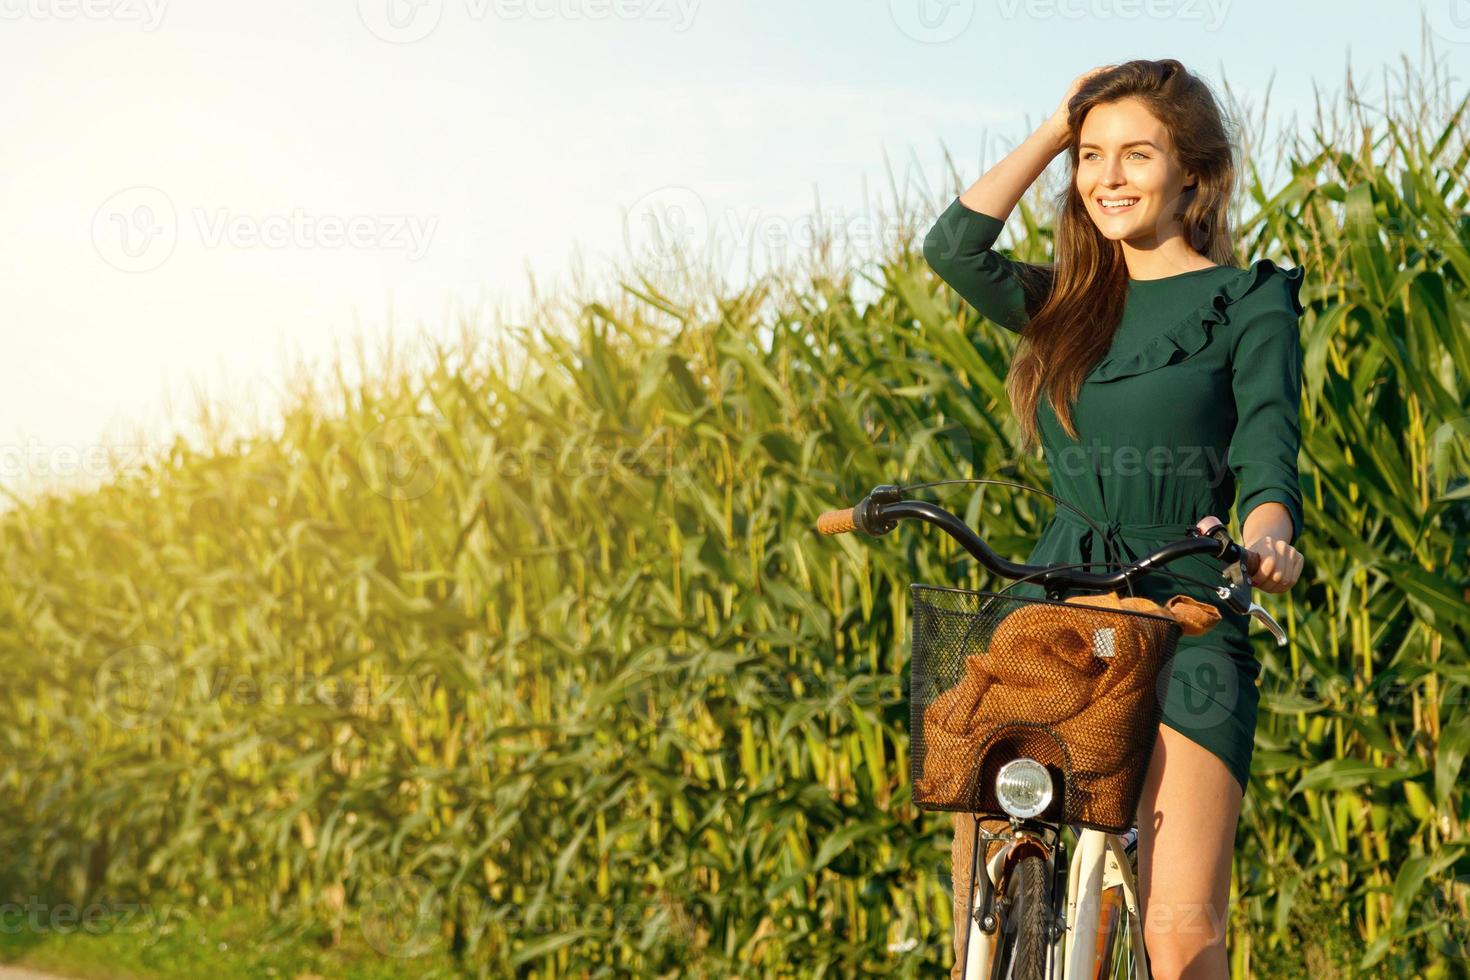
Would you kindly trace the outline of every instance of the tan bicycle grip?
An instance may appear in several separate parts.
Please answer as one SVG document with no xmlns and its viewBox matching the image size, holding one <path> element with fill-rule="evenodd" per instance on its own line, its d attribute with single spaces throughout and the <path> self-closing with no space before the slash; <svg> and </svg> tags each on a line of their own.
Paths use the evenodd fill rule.
<svg viewBox="0 0 1470 980">
<path fill-rule="evenodd" d="M 817 530 L 824 535 L 832 535 L 856 531 L 856 526 L 853 519 L 853 508 L 849 507 L 841 510 L 829 510 L 820 515 L 817 522 Z"/>
</svg>

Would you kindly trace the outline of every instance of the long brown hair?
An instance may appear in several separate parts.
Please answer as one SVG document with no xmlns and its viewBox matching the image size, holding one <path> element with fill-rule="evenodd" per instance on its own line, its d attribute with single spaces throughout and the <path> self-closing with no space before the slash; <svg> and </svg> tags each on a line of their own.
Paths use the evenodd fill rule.
<svg viewBox="0 0 1470 980">
<path fill-rule="evenodd" d="M 1028 307 L 1037 307 L 1025 327 L 1005 383 L 1020 426 L 1024 449 L 1037 442 L 1036 410 L 1044 382 L 1051 407 L 1068 435 L 1078 438 L 1072 418 L 1072 404 L 1092 366 L 1108 351 L 1122 316 L 1129 278 L 1121 244 L 1104 237 L 1088 214 L 1075 182 L 1079 157 L 1078 138 L 1084 117 L 1095 106 L 1135 97 L 1168 128 L 1180 167 L 1197 175 L 1197 185 L 1182 192 L 1173 216 L 1181 219 L 1183 235 L 1192 248 L 1219 264 L 1237 265 L 1227 212 L 1237 174 L 1233 148 L 1221 110 L 1206 83 L 1175 59 L 1130 61 L 1090 77 L 1066 106 L 1071 137 L 1067 184 L 1057 197 L 1053 266 L 1019 265 Z"/>
</svg>

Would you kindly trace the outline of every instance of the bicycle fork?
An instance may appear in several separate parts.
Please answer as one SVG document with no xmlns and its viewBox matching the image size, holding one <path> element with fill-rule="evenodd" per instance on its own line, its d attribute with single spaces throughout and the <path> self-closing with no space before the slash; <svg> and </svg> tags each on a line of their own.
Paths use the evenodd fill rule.
<svg viewBox="0 0 1470 980">
<path fill-rule="evenodd" d="M 1021 859 L 1033 854 L 1041 857 L 1045 870 L 1046 891 L 1044 897 L 1049 938 L 1048 953 L 1048 975 L 1060 978 L 1051 965 L 1060 961 L 1065 932 L 1061 897 L 1067 890 L 1068 870 L 1065 843 L 1053 828 L 1048 836 L 1013 819 L 1010 832 L 1003 835 L 992 835 L 982 830 L 976 818 L 971 846 L 970 877 L 971 886 L 966 910 L 967 936 L 963 955 L 965 964 L 963 975 L 967 980 L 990 980 L 999 968 L 996 955 L 998 934 L 1006 925 L 1005 918 L 1016 911 L 1004 908 L 1003 894 L 1009 874 Z M 984 874 L 979 874 L 982 857 L 992 841 L 1001 841 L 1003 846 L 985 860 Z"/>
<path fill-rule="evenodd" d="M 1111 950 L 1122 917 L 1126 917 L 1134 967 L 1130 980 L 1149 980 L 1139 914 L 1139 900 L 1126 849 L 1136 830 L 1123 837 L 1089 829 L 1080 830 L 1076 851 L 1069 857 L 1059 830 L 1047 836 L 1013 825 L 1010 833 L 998 836 L 982 832 L 977 819 L 972 844 L 963 977 L 967 980 L 995 980 L 997 940 L 1009 912 L 997 896 L 1004 893 L 1007 876 L 1018 861 L 1029 853 L 1039 853 L 1044 859 L 1049 938 L 1045 975 L 1052 980 L 1096 980 L 1109 965 L 1098 962 L 1100 955 Z M 980 874 L 982 856 L 997 839 L 1003 846 L 984 861 L 984 874 Z"/>
</svg>

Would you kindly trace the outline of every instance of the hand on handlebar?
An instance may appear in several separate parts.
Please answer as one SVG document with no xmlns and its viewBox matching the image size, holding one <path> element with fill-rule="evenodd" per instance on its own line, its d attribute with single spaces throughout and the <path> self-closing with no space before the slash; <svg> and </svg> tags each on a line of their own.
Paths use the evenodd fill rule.
<svg viewBox="0 0 1470 980">
<path fill-rule="evenodd" d="M 1227 570 L 1226 577 L 1233 585 L 1221 589 L 1218 594 L 1234 609 L 1245 612 L 1262 623 L 1272 634 L 1279 645 L 1284 645 L 1288 639 L 1284 630 L 1268 612 L 1251 598 L 1237 564 L 1234 570 Z M 1270 570 L 1262 571 L 1264 564 L 1268 559 L 1258 551 L 1241 546 L 1251 587 L 1258 586 L 1258 579 L 1269 578 Z M 1207 516 L 1196 523 L 1196 529 L 1205 534 L 1225 526 L 1217 517 Z M 1287 589 L 1296 580 L 1295 572 L 1286 584 Z M 1275 540 L 1263 535 L 1263 541 Z M 1295 570 L 1301 570 L 1299 562 Z M 1267 591 L 1286 591 L 1284 589 Z"/>
<path fill-rule="evenodd" d="M 1283 593 L 1289 590 L 1299 578 L 1304 561 L 1303 556 L 1288 542 L 1267 534 L 1244 546 L 1256 557 L 1250 568 L 1252 586 L 1268 593 Z"/>
<path fill-rule="evenodd" d="M 1298 579 L 1304 562 L 1303 556 L 1287 542 L 1269 535 L 1263 535 L 1256 540 L 1243 546 L 1247 552 L 1247 569 L 1252 587 L 1271 593 L 1282 593 L 1290 589 Z M 1223 526 L 1219 519 L 1208 515 L 1195 525 L 1204 534 L 1216 527 Z"/>
</svg>

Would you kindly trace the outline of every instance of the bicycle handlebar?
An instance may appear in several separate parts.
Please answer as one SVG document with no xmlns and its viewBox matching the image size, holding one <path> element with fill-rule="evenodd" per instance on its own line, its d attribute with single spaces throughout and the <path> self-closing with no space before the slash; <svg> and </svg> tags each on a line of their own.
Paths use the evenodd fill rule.
<svg viewBox="0 0 1470 980">
<path fill-rule="evenodd" d="M 859 532 L 874 537 L 890 533 L 901 519 L 917 519 L 937 526 L 952 537 L 986 568 L 1009 579 L 1034 579 L 1045 588 L 1048 596 L 1057 598 L 1063 589 L 1118 590 L 1156 569 L 1187 556 L 1203 554 L 1222 560 L 1222 575 L 1231 585 L 1215 587 L 1218 596 L 1233 610 L 1261 620 L 1274 635 L 1279 646 L 1286 643 L 1286 635 L 1271 615 L 1252 600 L 1250 578 L 1259 570 L 1260 556 L 1230 539 L 1225 525 L 1216 518 L 1206 517 L 1190 528 L 1186 537 L 1172 541 L 1118 571 L 1101 573 L 1072 570 L 1064 566 L 1015 563 L 998 556 L 960 517 L 930 502 L 904 499 L 901 487 L 881 484 L 852 507 L 826 511 L 818 517 L 817 530 L 825 535 Z"/>
</svg>

